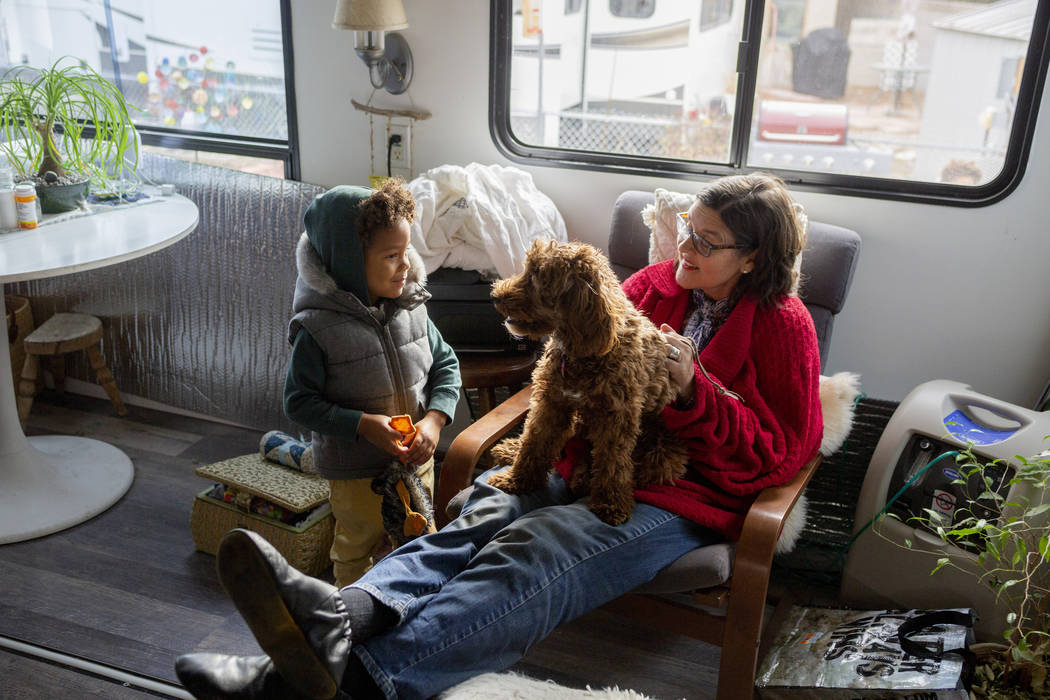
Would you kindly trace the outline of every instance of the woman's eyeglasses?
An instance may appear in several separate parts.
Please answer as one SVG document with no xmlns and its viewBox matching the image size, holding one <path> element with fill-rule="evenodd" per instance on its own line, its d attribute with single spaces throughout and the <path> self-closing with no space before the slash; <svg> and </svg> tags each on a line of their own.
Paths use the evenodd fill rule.
<svg viewBox="0 0 1050 700">
<path fill-rule="evenodd" d="M 710 257 L 713 251 L 725 249 L 749 249 L 751 246 L 739 244 L 714 244 L 693 230 L 689 223 L 689 216 L 688 212 L 679 212 L 677 215 L 677 229 L 679 238 L 688 237 L 697 253 L 704 257 Z"/>
</svg>

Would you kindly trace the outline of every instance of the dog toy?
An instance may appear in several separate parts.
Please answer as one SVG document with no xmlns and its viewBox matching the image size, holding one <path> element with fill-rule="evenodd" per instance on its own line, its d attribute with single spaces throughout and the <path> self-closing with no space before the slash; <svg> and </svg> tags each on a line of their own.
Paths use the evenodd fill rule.
<svg viewBox="0 0 1050 700">
<path fill-rule="evenodd" d="M 383 497 L 381 511 L 385 531 L 393 547 L 397 547 L 411 539 L 429 531 L 434 531 L 434 518 L 432 501 L 426 489 L 412 467 L 400 460 L 391 462 L 390 466 L 371 483 L 372 490 Z M 399 415 L 391 418 L 390 425 L 402 435 L 401 444 L 408 447 L 414 439 L 416 431 L 409 415 Z"/>
</svg>

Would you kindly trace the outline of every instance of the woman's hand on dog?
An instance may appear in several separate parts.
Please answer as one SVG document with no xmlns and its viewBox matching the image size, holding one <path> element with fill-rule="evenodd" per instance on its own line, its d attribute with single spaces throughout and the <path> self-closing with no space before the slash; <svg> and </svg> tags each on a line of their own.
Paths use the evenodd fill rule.
<svg viewBox="0 0 1050 700">
<path fill-rule="evenodd" d="M 693 346 L 691 340 L 676 333 L 672 327 L 665 323 L 660 325 L 660 331 L 664 334 L 667 345 L 668 355 L 666 362 L 669 375 L 676 392 L 677 401 L 688 404 L 695 399 L 695 375 L 696 369 L 693 356 Z M 671 357 L 675 354 L 672 348 L 676 348 L 678 352 L 676 358 Z"/>
<path fill-rule="evenodd" d="M 402 434 L 397 430 L 390 426 L 391 417 L 385 415 L 364 413 L 358 427 L 358 435 L 363 437 L 369 442 L 384 452 L 401 460 L 408 455 L 410 450 L 401 444 Z"/>
</svg>

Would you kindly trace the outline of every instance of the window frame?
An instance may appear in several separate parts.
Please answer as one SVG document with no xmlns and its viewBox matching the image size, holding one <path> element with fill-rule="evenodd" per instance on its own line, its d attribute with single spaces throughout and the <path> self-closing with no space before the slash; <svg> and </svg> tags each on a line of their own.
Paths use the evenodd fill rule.
<svg viewBox="0 0 1050 700">
<path fill-rule="evenodd" d="M 794 189 L 860 197 L 965 207 L 987 206 L 1006 198 L 1022 181 L 1030 154 L 1050 57 L 1050 0 L 1040 0 L 1037 6 L 1006 152 L 1001 172 L 990 182 L 975 186 L 749 166 L 747 160 L 757 74 L 758 59 L 761 46 L 763 16 L 761 0 L 738 0 L 745 3 L 742 33 L 738 53 L 738 84 L 728 164 L 721 164 L 540 146 L 523 143 L 514 136 L 510 123 L 510 73 L 512 38 L 513 0 L 490 0 L 489 129 L 497 150 L 513 162 L 528 165 L 601 171 L 639 176 L 692 180 L 764 170 L 777 175 Z"/>
<path fill-rule="evenodd" d="M 295 96 L 291 0 L 279 0 L 281 19 L 281 29 L 288 136 L 287 140 L 229 134 L 222 134 L 151 125 L 135 125 L 143 144 L 165 148 L 192 150 L 279 160 L 283 162 L 285 179 L 301 180 L 300 155 Z M 85 136 L 93 135 L 93 129 L 86 129 Z"/>
</svg>

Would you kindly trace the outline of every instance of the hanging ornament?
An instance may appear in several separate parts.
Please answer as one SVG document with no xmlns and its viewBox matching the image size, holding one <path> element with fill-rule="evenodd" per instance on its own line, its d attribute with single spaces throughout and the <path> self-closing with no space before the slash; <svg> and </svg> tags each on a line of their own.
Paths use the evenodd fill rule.
<svg viewBox="0 0 1050 700">
<path fill-rule="evenodd" d="M 148 82 L 149 78 L 148 74 L 143 71 L 139 71 L 136 75 L 137 81 L 141 84 L 145 84 Z"/>
<path fill-rule="evenodd" d="M 240 103 L 241 107 L 246 110 L 250 110 L 253 106 L 253 102 L 251 98 L 247 96 L 241 97 Z"/>
<path fill-rule="evenodd" d="M 207 54 L 209 49 L 205 46 L 200 46 L 199 49 L 200 54 Z"/>
<path fill-rule="evenodd" d="M 206 104 L 208 101 L 208 93 L 203 89 L 198 89 L 193 92 L 192 98 L 193 102 L 199 106 Z"/>
<path fill-rule="evenodd" d="M 198 61 L 199 57 L 196 53 L 191 53 L 189 56 L 189 61 L 193 63 L 195 63 Z"/>
<path fill-rule="evenodd" d="M 208 58 L 204 64 L 205 69 L 211 71 L 215 70 L 217 65 L 214 59 Z"/>
<path fill-rule="evenodd" d="M 165 75 L 163 71 L 158 67 L 154 72 L 155 76 L 159 79 L 163 79 Z"/>
<path fill-rule="evenodd" d="M 213 120 L 217 120 L 221 118 L 223 114 L 222 110 L 217 105 L 213 105 L 209 111 L 209 115 Z"/>
<path fill-rule="evenodd" d="M 232 104 L 227 105 L 226 110 L 227 115 L 232 118 L 237 116 L 239 110 L 236 104 L 230 103 Z"/>
<path fill-rule="evenodd" d="M 186 68 L 188 64 L 188 62 L 186 56 L 178 56 L 180 57 L 176 60 L 180 68 Z"/>
</svg>

